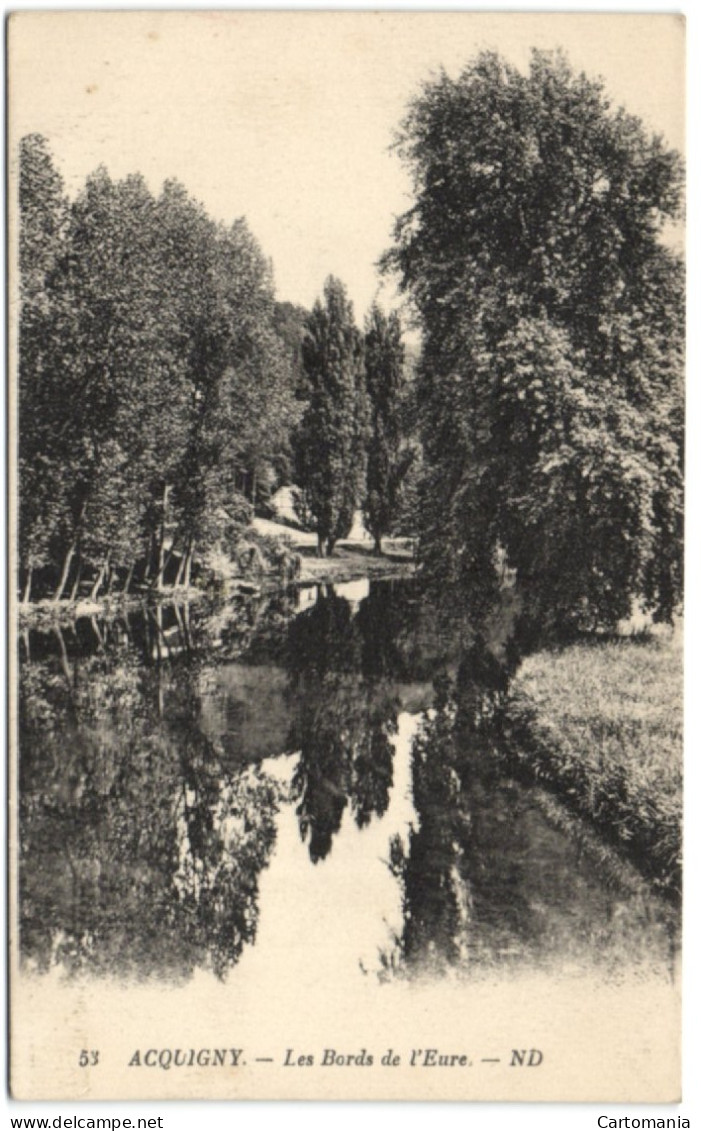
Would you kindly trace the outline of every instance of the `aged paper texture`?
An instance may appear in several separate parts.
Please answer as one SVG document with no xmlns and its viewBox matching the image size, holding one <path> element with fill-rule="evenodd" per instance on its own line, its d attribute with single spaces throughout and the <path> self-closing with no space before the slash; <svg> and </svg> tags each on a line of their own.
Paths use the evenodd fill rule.
<svg viewBox="0 0 701 1131">
<path fill-rule="evenodd" d="M 359 327 L 372 303 L 399 309 L 397 277 L 376 267 L 393 242 L 393 220 L 412 207 L 416 187 L 392 142 L 412 100 L 445 69 L 452 78 L 484 51 L 525 75 L 532 51 L 563 52 L 575 76 L 600 77 L 612 107 L 624 106 L 666 150 L 684 150 L 684 20 L 675 15 L 286 12 L 16 12 L 9 24 L 9 87 L 11 418 L 11 494 L 25 493 L 12 514 L 11 653 L 11 1091 L 17 1099 L 408 1099 L 672 1102 L 680 1099 L 680 917 L 669 869 L 655 872 L 651 850 L 631 851 L 608 781 L 590 811 L 570 804 L 576 786 L 520 775 L 504 744 L 514 728 L 494 723 L 509 679 L 511 596 L 485 630 L 455 644 L 412 574 L 413 530 L 400 530 L 383 571 L 357 524 L 328 561 L 313 558 L 314 526 L 300 533 L 289 492 L 296 466 L 288 445 L 310 391 L 286 392 L 268 375 L 304 366 L 304 321 L 331 274 L 345 284 Z M 272 534 L 287 531 L 288 585 L 266 580 Z M 615 174 L 581 171 L 594 206 L 606 210 Z M 254 511 L 258 541 L 242 539 L 231 498 Z M 682 225 L 669 222 L 660 240 L 673 254 L 683 251 Z M 408 327 L 405 359 L 419 366 L 421 328 Z M 235 528 L 240 578 L 220 564 Z M 27 379 L 18 404 L 20 298 Z M 630 731 L 653 716 L 644 683 Z M 470 701 L 473 713 L 462 739 L 447 734 Z M 488 145 L 475 160 L 486 179 L 495 171 Z M 677 628 L 650 637 L 677 648 Z M 497 103 L 480 111 L 493 126 L 500 113 Z"/>
</svg>

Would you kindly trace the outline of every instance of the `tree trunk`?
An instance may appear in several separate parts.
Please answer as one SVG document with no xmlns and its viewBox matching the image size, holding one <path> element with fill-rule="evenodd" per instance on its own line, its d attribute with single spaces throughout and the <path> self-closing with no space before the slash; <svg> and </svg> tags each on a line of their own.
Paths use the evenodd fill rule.
<svg viewBox="0 0 701 1131">
<path fill-rule="evenodd" d="M 182 617 L 184 629 L 184 637 L 186 646 L 188 653 L 191 651 L 192 645 L 190 630 L 190 609 L 189 602 L 186 600 L 182 607 Z"/>
<path fill-rule="evenodd" d="M 87 505 L 87 500 L 82 505 L 79 517 L 75 525 L 73 539 L 65 557 L 61 577 L 53 598 L 56 604 L 61 598 L 68 579 L 72 560 L 78 545 L 79 536 Z"/>
<path fill-rule="evenodd" d="M 160 592 L 163 588 L 163 580 L 164 574 L 174 554 L 172 547 L 163 557 L 159 564 L 159 571 L 151 584 L 151 588 L 155 588 Z"/>
<path fill-rule="evenodd" d="M 122 591 L 124 595 L 128 594 L 132 579 L 135 566 L 135 563 L 132 561 L 129 567 L 126 580 Z"/>
<path fill-rule="evenodd" d="M 188 537 L 185 542 L 176 580 L 175 584 L 178 586 L 189 584 L 189 563 L 191 556 L 192 538 Z M 186 575 L 188 579 L 186 582 Z"/>
<path fill-rule="evenodd" d="M 148 617 L 154 627 L 153 638 L 155 646 L 156 659 L 159 666 L 162 658 L 160 627 L 156 616 L 160 615 L 162 619 L 162 608 L 158 603 L 155 614 L 149 611 Z"/>
<path fill-rule="evenodd" d="M 320 559 L 324 557 L 324 540 L 321 534 L 318 534 L 317 537 L 318 542 L 317 549 L 317 555 Z"/>
<path fill-rule="evenodd" d="M 164 560 L 164 544 L 168 502 L 168 497 L 170 490 L 169 485 L 164 485 L 163 493 L 162 508 L 158 545 L 157 572 L 155 580 L 153 584 L 156 589 L 161 590 L 163 586 L 163 574 L 172 554 L 172 546 L 167 560 Z"/>
<path fill-rule="evenodd" d="M 173 603 L 173 606 L 178 628 L 180 647 L 184 650 L 186 647 L 186 637 L 184 624 L 181 612 L 181 608 L 177 600 Z"/>
<path fill-rule="evenodd" d="M 22 601 L 25 606 L 29 604 L 31 597 L 31 592 L 33 572 L 33 567 L 30 563 L 27 570 L 27 573 Z"/>
<path fill-rule="evenodd" d="M 78 593 L 78 590 L 82 575 L 82 561 L 79 555 L 75 580 L 71 592 L 70 599 L 71 603 L 75 601 Z"/>
<path fill-rule="evenodd" d="M 133 637 L 129 617 L 129 613 L 125 609 L 125 614 L 123 620 L 126 636 L 130 644 L 133 644 Z"/>
<path fill-rule="evenodd" d="M 335 538 L 330 537 L 327 541 L 326 556 L 329 557 L 331 556 L 335 547 L 336 542 Z"/>
<path fill-rule="evenodd" d="M 191 570 L 194 553 L 194 541 L 190 539 L 188 542 L 183 580 L 183 584 L 186 589 L 190 587 Z"/>
<path fill-rule="evenodd" d="M 59 583 L 54 594 L 53 600 L 57 603 L 61 598 L 68 579 L 70 568 L 77 544 L 77 534 L 73 540 L 66 554 Z"/>
<path fill-rule="evenodd" d="M 381 542 L 381 536 L 374 536 L 374 555 L 378 557 L 382 555 Z"/>
<path fill-rule="evenodd" d="M 257 486 L 257 474 L 255 468 L 252 474 L 251 499 L 252 505 L 255 509 L 256 502 Z"/>
<path fill-rule="evenodd" d="M 156 551 L 156 537 L 152 530 L 149 533 L 149 542 L 148 551 L 145 556 L 142 579 L 142 583 L 146 586 L 149 582 L 151 575 L 152 566 Z"/>
<path fill-rule="evenodd" d="M 64 637 L 60 626 L 56 625 L 54 628 L 54 632 L 59 642 L 63 670 L 70 688 L 72 689 L 73 685 L 73 675 L 68 658 Z"/>
<path fill-rule="evenodd" d="M 109 563 L 110 553 L 108 552 L 103 561 L 92 589 L 90 595 L 91 600 L 95 600 L 100 589 Z"/>
</svg>

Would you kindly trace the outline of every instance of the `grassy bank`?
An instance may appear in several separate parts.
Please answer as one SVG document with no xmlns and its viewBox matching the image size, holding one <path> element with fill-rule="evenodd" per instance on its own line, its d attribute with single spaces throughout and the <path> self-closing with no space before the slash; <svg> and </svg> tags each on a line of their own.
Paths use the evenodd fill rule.
<svg viewBox="0 0 701 1131">
<path fill-rule="evenodd" d="M 508 757 L 514 769 L 548 786 L 572 809 L 590 819 L 606 837 L 623 847 L 655 885 L 669 894 L 679 895 L 681 880 L 682 762 L 682 649 L 680 632 L 571 646 L 557 652 L 540 652 L 526 659 L 513 682 L 505 716 Z"/>
<path fill-rule="evenodd" d="M 318 558 L 317 553 L 317 536 L 313 533 L 293 528 L 266 519 L 256 518 L 253 524 L 257 532 L 263 536 L 277 539 L 300 557 L 300 570 L 295 580 L 295 584 L 331 584 L 355 580 L 367 577 L 376 579 L 394 576 L 412 576 L 415 566 L 412 549 L 407 539 L 383 539 L 383 555 L 375 556 L 372 551 L 372 541 L 367 535 L 363 538 L 358 536 L 339 541 L 331 557 Z"/>
<path fill-rule="evenodd" d="M 401 576 L 405 577 L 414 575 L 415 564 L 410 554 L 402 550 L 395 550 L 389 544 L 381 556 L 374 556 L 367 547 L 348 543 L 337 546 L 332 557 L 319 558 L 313 553 L 302 553 L 301 569 L 297 582 L 304 584 L 311 583 L 330 584 L 355 580 L 363 578 L 378 579 Z"/>
</svg>

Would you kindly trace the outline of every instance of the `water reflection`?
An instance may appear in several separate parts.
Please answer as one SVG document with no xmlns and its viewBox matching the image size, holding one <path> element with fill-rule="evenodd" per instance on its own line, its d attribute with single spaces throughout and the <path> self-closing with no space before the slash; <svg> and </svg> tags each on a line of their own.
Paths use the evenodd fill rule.
<svg viewBox="0 0 701 1131">
<path fill-rule="evenodd" d="M 295 705 L 289 745 L 301 752 L 292 784 L 302 838 L 309 841 L 309 857 L 315 863 L 329 855 L 334 834 L 338 832 L 346 805 L 350 805 L 358 827 L 363 828 L 374 814 L 381 815 L 386 811 L 392 782 L 393 735 L 396 731 L 398 700 L 387 677 L 373 678 L 363 670 L 368 647 L 352 603 L 331 590 L 319 596 L 315 605 L 293 620 L 289 633 L 289 694 Z"/>
<path fill-rule="evenodd" d="M 543 791 L 526 788 L 503 773 L 498 756 L 500 702 L 508 687 L 508 663 L 497 660 L 478 635 L 465 649 L 455 680 L 437 680 L 434 710 L 425 714 L 412 743 L 413 798 L 418 818 L 407 845 L 394 841 L 390 866 L 404 888 L 404 927 L 391 962 L 410 974 L 516 970 L 527 966 L 579 973 L 599 964 L 610 977 L 636 966 L 643 971 L 671 972 L 677 956 L 678 928 L 676 913 L 664 900 L 653 898 L 639 873 L 615 854 L 609 854 L 594 835 Z"/>
<path fill-rule="evenodd" d="M 404 928 L 401 944 L 403 955 L 411 965 L 431 966 L 435 972 L 466 958 L 471 905 L 471 890 L 465 876 L 465 855 L 469 847 L 471 817 L 456 769 L 454 711 L 448 699 L 448 681 L 437 682 L 435 711 L 419 728 L 412 744 L 413 797 L 418 819 L 416 828 L 411 831 L 407 853 L 398 839 L 393 843 L 392 868 L 404 881 Z"/>
<path fill-rule="evenodd" d="M 294 891 L 294 943 L 309 970 L 325 962 L 329 976 L 345 962 L 355 975 L 398 976 L 549 964 L 600 962 L 609 970 L 634 959 L 667 961 L 677 931 L 672 911 L 651 895 L 633 869 L 603 867 L 596 846 L 575 820 L 566 826 L 540 795 L 505 776 L 499 757 L 499 705 L 519 656 L 516 607 L 502 607 L 494 619 L 458 639 L 445 632 L 411 582 L 390 582 L 341 588 L 323 587 L 208 607 L 157 608 L 107 621 L 94 618 L 21 635 L 20 736 L 20 930 L 23 961 L 33 969 L 185 980 L 200 968 L 225 978 L 245 954 L 277 962 Z"/>
<path fill-rule="evenodd" d="M 219 748 L 200 731 L 190 672 L 185 668 L 143 667 L 133 650 L 119 643 L 90 657 L 25 663 L 22 671 L 20 789 L 20 925 L 23 956 L 31 966 L 44 971 L 56 962 L 68 970 L 183 978 L 202 965 L 221 975 L 237 961 L 243 945 L 255 937 L 257 918 L 257 878 L 272 848 L 279 791 L 256 766 L 233 772 L 223 764 Z"/>
</svg>

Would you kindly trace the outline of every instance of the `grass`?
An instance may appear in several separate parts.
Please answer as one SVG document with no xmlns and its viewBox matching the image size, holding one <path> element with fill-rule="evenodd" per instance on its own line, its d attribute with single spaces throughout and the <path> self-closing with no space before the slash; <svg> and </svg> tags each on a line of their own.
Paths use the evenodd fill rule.
<svg viewBox="0 0 701 1131">
<path fill-rule="evenodd" d="M 410 554 L 394 548 L 393 544 L 388 538 L 386 546 L 383 542 L 383 555 L 379 557 L 373 556 L 370 549 L 366 546 L 350 543 L 340 543 L 331 557 L 319 558 L 313 553 L 306 553 L 301 549 L 302 565 L 298 581 L 327 583 L 342 582 L 365 578 L 385 578 L 391 576 L 412 576 L 415 568 L 413 560 Z"/>
<path fill-rule="evenodd" d="M 682 657 L 681 632 L 586 644 L 576 644 L 557 652 L 540 652 L 526 659 L 513 682 L 504 722 L 510 762 L 522 771 L 551 789 L 572 809 L 590 819 L 607 838 L 624 847 L 647 876 L 664 892 L 678 897 L 681 883 L 682 761 Z"/>
<path fill-rule="evenodd" d="M 372 541 L 367 535 L 363 540 L 357 538 L 341 540 L 337 545 L 331 557 L 321 558 L 316 557 L 317 534 L 288 527 L 271 520 L 255 518 L 252 525 L 260 534 L 279 539 L 300 555 L 302 561 L 300 573 L 296 580 L 297 584 L 346 582 L 366 577 L 411 576 L 415 568 L 411 547 L 405 539 L 382 539 L 383 554 L 379 557 L 373 556 Z"/>
</svg>

